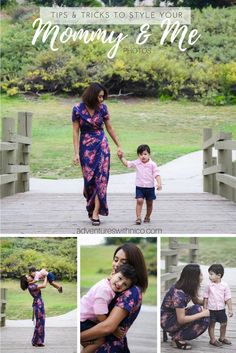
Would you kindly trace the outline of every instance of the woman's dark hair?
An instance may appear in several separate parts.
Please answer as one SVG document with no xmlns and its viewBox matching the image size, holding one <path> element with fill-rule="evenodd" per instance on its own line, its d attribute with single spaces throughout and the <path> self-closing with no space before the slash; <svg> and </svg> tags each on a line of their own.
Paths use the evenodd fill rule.
<svg viewBox="0 0 236 353">
<path fill-rule="evenodd" d="M 29 284 L 28 283 L 27 277 L 24 275 L 25 276 L 21 276 L 20 281 L 20 286 L 22 290 L 26 290 L 27 289 Z"/>
<path fill-rule="evenodd" d="M 134 285 L 137 283 L 137 275 L 135 270 L 133 266 L 127 263 L 120 266 L 115 270 L 115 273 L 119 273 L 119 272 L 126 278 L 131 280 L 133 286 Z"/>
<path fill-rule="evenodd" d="M 107 90 L 104 86 L 99 83 L 94 82 L 96 83 L 91 83 L 87 89 L 86 89 L 82 95 L 82 100 L 89 108 L 93 109 L 97 109 L 99 105 L 98 96 L 101 91 L 104 91 L 104 100 L 107 99 L 108 95 L 108 91 Z"/>
<path fill-rule="evenodd" d="M 210 266 L 208 270 L 208 272 L 212 272 L 216 274 L 217 275 L 219 275 L 220 273 L 221 277 L 222 278 L 224 274 L 224 269 L 222 265 L 220 264 L 214 264 Z"/>
<path fill-rule="evenodd" d="M 123 250 L 125 253 L 127 258 L 128 264 L 129 264 L 134 267 L 135 270 L 137 275 L 137 286 L 139 286 L 143 293 L 147 289 L 148 285 L 148 281 L 147 270 L 145 262 L 143 255 L 141 251 L 135 244 L 131 243 L 125 243 L 117 248 L 114 253 L 113 258 L 114 259 L 116 254 L 119 250 Z"/>
<path fill-rule="evenodd" d="M 183 290 L 185 294 L 189 295 L 193 298 L 197 296 L 199 287 L 200 285 L 200 275 L 201 271 L 200 270 L 200 266 L 197 264 L 187 264 L 183 269 L 180 276 L 179 280 L 175 283 L 175 288 Z"/>
<path fill-rule="evenodd" d="M 139 146 L 138 145 L 137 151 L 137 155 L 139 155 L 143 153 L 145 151 L 146 151 L 150 154 L 151 152 L 150 147 L 148 145 L 144 144 L 143 144 Z"/>
</svg>

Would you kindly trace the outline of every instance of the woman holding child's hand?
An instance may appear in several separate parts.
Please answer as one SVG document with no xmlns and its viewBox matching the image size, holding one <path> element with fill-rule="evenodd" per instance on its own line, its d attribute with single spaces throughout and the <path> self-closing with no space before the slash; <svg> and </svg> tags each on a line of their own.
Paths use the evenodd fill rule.
<svg viewBox="0 0 236 353">
<path fill-rule="evenodd" d="M 81 332 L 81 342 L 94 340 L 105 336 L 105 343 L 100 346 L 96 351 L 96 353 L 118 353 L 129 352 L 128 344 L 126 336 L 126 333 L 138 315 L 142 304 L 142 294 L 147 289 L 148 285 L 147 271 L 143 255 L 139 248 L 134 243 L 128 243 L 120 246 L 116 249 L 113 257 L 112 268 L 112 273 L 121 265 L 127 263 L 133 266 L 138 277 L 137 284 L 125 291 L 116 295 L 109 307 L 109 315 L 106 320 L 85 331 Z"/>
<path fill-rule="evenodd" d="M 192 348 L 190 344 L 185 341 L 196 339 L 196 338 L 206 331 L 209 325 L 209 310 L 203 308 L 203 299 L 198 298 L 198 291 L 202 280 L 202 276 L 199 265 L 195 264 L 189 264 L 184 267 L 179 279 L 167 292 L 163 300 L 161 308 L 161 326 L 165 334 L 164 340 L 168 340 L 166 335 L 167 331 L 171 337 L 173 347 L 183 350 L 189 350 Z M 195 304 L 191 306 L 187 306 L 191 300 Z"/>
<path fill-rule="evenodd" d="M 115 132 L 111 124 L 107 106 L 102 102 L 107 98 L 108 93 L 105 87 L 98 83 L 91 83 L 89 87 L 83 93 L 81 102 L 73 107 L 72 116 L 73 127 L 74 165 L 81 165 L 84 181 L 84 195 L 87 201 L 87 207 L 88 215 L 94 226 L 99 226 L 100 222 L 99 215 L 108 216 L 108 208 L 106 195 L 109 176 L 110 162 L 110 150 L 107 138 L 104 132 L 104 124 L 108 133 L 117 147 L 117 151 L 118 157 L 122 152 L 122 150 Z"/>
</svg>

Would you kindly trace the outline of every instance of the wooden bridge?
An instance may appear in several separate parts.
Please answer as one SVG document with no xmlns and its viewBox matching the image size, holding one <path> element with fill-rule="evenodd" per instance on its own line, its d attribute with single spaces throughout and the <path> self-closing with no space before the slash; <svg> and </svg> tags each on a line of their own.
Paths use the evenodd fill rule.
<svg viewBox="0 0 236 353">
<path fill-rule="evenodd" d="M 110 216 L 102 219 L 101 226 L 96 228 L 91 226 L 85 211 L 85 201 L 81 195 L 64 193 L 35 193 L 29 191 L 29 156 L 31 140 L 32 122 L 32 115 L 28 113 L 19 113 L 18 120 L 17 133 L 14 119 L 4 118 L 3 123 L 1 149 L 1 195 L 2 199 L 1 230 L 2 234 L 26 234 L 30 233 L 39 234 L 92 234 L 96 233 L 111 234 L 157 234 L 162 233 L 169 234 L 206 234 L 215 233 L 232 234 L 236 233 L 236 175 L 236 165 L 232 160 L 232 150 L 236 149 L 236 141 L 232 141 L 229 134 L 222 133 L 212 136 L 212 130 L 204 129 L 203 158 L 204 189 L 207 193 L 197 194 L 189 194 L 160 193 L 154 205 L 154 210 L 151 224 L 135 225 L 135 202 L 133 194 L 108 194 L 108 200 L 110 211 Z M 218 159 L 212 156 L 213 146 L 218 152 Z"/>
<path fill-rule="evenodd" d="M 101 217 L 101 227 L 92 227 L 85 210 L 85 200 L 81 195 L 71 194 L 52 194 L 44 193 L 40 194 L 36 193 L 26 192 L 6 197 L 1 200 L 2 207 L 1 218 L 1 230 L 2 234 L 91 234 L 97 233 L 113 235 L 121 233 L 128 234 L 142 234 L 151 235 L 160 233 L 181 234 L 209 234 L 213 233 L 232 234 L 236 234 L 236 207 L 234 203 L 219 196 L 208 193 L 200 194 L 160 194 L 154 205 L 154 209 L 151 223 L 143 224 L 140 226 L 135 226 L 135 202 L 133 194 L 112 194 L 108 195 L 108 201 L 110 212 L 109 217 Z"/>
</svg>

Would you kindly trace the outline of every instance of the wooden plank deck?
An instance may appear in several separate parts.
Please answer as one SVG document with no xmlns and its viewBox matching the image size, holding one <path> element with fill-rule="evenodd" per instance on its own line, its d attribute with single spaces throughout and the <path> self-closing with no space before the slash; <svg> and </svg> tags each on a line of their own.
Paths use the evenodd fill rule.
<svg viewBox="0 0 236 353">
<path fill-rule="evenodd" d="M 235 353 L 236 349 L 236 314 L 235 310 L 236 296 L 236 286 L 232 287 L 231 288 L 233 305 L 234 315 L 233 317 L 228 319 L 227 332 L 226 330 L 227 338 L 231 339 L 232 345 L 229 346 L 225 345 L 219 348 L 210 345 L 209 342 L 209 337 L 207 332 L 206 332 L 196 339 L 189 342 L 192 346 L 192 348 L 191 352 L 196 353 L 212 353 L 219 350 L 220 352 L 225 353 L 223 352 L 230 353 Z M 176 351 L 176 350 L 171 347 L 170 343 L 170 339 L 169 338 L 168 342 L 162 342 L 161 345 L 161 353 L 170 353 Z M 217 323 L 216 326 L 216 337 L 219 337 L 219 323 Z"/>
<path fill-rule="evenodd" d="M 110 212 L 109 217 L 101 217 L 101 226 L 96 228 L 91 226 L 85 211 L 85 200 L 80 194 L 62 194 L 46 193 L 40 194 L 36 193 L 26 192 L 3 198 L 1 201 L 2 210 L 1 215 L 1 234 L 8 234 L 84 234 L 89 233 L 117 234 L 121 233 L 128 234 L 133 234 L 136 232 L 149 235 L 161 233 L 170 234 L 236 234 L 236 204 L 219 196 L 206 193 L 198 194 L 160 194 L 154 204 L 154 209 L 151 223 L 138 226 L 134 225 L 135 217 L 135 200 L 133 194 L 108 194 L 108 201 Z"/>
</svg>

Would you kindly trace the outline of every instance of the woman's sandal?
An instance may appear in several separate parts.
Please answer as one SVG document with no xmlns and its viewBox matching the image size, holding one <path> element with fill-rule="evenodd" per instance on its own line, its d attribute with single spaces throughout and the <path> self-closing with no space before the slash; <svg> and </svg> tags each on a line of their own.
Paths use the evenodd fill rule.
<svg viewBox="0 0 236 353">
<path fill-rule="evenodd" d="M 172 342 L 172 346 L 175 348 L 177 348 L 183 350 L 191 350 L 192 348 L 192 346 L 186 342 L 183 343 L 177 340 L 173 340 Z"/>
<path fill-rule="evenodd" d="M 100 220 L 99 219 L 95 219 L 91 218 L 92 225 L 95 226 L 100 226 Z"/>
<path fill-rule="evenodd" d="M 144 223 L 150 223 L 150 217 L 145 216 L 144 221 Z"/>
<path fill-rule="evenodd" d="M 227 345 L 231 345 L 233 343 L 228 339 L 226 338 L 222 339 L 218 338 L 220 339 L 218 341 L 223 344 Z"/>
<path fill-rule="evenodd" d="M 216 347 L 222 347 L 222 343 L 220 341 L 216 340 L 214 342 L 210 341 L 209 340 L 209 344 L 210 344 Z"/>
<path fill-rule="evenodd" d="M 141 225 L 142 221 L 141 222 L 141 218 L 137 218 L 136 221 L 136 225 Z"/>
</svg>

